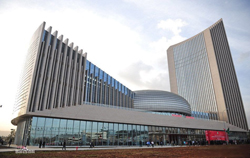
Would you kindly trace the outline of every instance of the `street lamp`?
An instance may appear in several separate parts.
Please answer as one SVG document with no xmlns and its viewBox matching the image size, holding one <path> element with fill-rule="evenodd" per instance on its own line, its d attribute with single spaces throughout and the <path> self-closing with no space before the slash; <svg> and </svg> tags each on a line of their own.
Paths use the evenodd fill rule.
<svg viewBox="0 0 250 158">
<path fill-rule="evenodd" d="M 222 111 L 222 114 L 224 122 L 224 130 L 226 128 L 225 125 L 226 119 L 225 121 L 224 115 L 224 111 L 227 111 L 228 109 L 227 107 L 226 109 Z"/>
<path fill-rule="evenodd" d="M 225 123 L 226 121 L 224 117 L 224 111 L 227 111 L 229 109 L 227 108 L 224 110 L 223 110 L 222 114 L 224 122 L 224 128 L 226 139 L 227 144 L 228 144 L 226 130 Z"/>
</svg>

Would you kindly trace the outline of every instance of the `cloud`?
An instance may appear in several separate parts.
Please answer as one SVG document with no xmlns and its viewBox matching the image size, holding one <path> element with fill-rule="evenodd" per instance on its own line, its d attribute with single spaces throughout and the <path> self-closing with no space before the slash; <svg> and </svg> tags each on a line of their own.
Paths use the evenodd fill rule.
<svg viewBox="0 0 250 158">
<path fill-rule="evenodd" d="M 151 65 L 145 63 L 141 61 L 139 61 L 137 62 L 132 64 L 128 66 L 119 73 L 119 75 L 127 82 L 128 87 L 134 87 L 133 91 L 134 90 L 151 89 L 160 90 L 168 90 L 169 88 L 168 79 L 168 75 L 167 71 L 163 70 L 163 71 L 156 68 Z"/>
<path fill-rule="evenodd" d="M 250 130 L 250 125 L 249 126 L 250 121 L 250 114 L 249 116 L 250 112 L 250 95 L 242 95 L 243 103 L 244 103 L 244 107 L 247 119 L 248 125 L 249 127 L 248 127 Z"/>
<path fill-rule="evenodd" d="M 172 20 L 174 19 L 168 19 L 166 20 L 162 20 L 157 24 L 157 28 L 164 29 L 171 31 L 174 34 L 171 36 L 168 34 L 162 37 L 156 41 L 150 43 L 150 47 L 154 48 L 157 52 L 166 52 L 166 51 L 171 45 L 176 44 L 186 39 L 186 38 L 178 34 L 183 30 L 180 29 L 188 24 L 184 21 L 180 19 Z"/>
<path fill-rule="evenodd" d="M 180 35 L 178 34 L 182 31 L 181 30 L 180 28 L 187 25 L 187 23 L 181 19 L 171 20 L 173 19 L 166 19 L 168 20 L 163 21 L 165 20 L 161 20 L 157 25 L 158 28 L 169 30 L 173 32 L 175 36 L 176 35 Z"/>
<path fill-rule="evenodd" d="M 129 87 L 135 87 L 135 89 L 140 89 L 140 87 L 144 88 L 146 86 L 143 83 L 143 78 L 142 74 L 149 73 L 153 68 L 153 67 L 149 65 L 142 62 L 143 61 L 139 61 L 134 63 L 133 63 L 129 65 L 121 71 L 120 70 L 119 76 L 124 79 L 127 83 L 126 85 Z M 127 85 L 128 84 L 130 85 Z"/>
<path fill-rule="evenodd" d="M 186 25 L 184 21 L 179 19 L 175 20 L 169 19 L 165 21 L 162 21 L 156 25 L 163 29 L 168 29 L 173 32 L 173 36 L 164 36 L 159 39 L 155 41 L 151 41 L 148 46 L 150 47 L 147 51 L 147 58 L 145 54 L 141 54 L 142 61 L 135 62 L 129 65 L 125 68 L 118 74 L 123 81 L 128 87 L 133 87 L 133 90 L 147 89 L 164 90 L 169 90 L 170 88 L 169 84 L 167 56 L 166 52 L 167 48 L 172 45 L 180 42 L 186 39 L 186 38 L 179 35 L 182 27 Z M 165 24 L 171 25 L 166 27 Z"/>
<path fill-rule="evenodd" d="M 167 49 L 172 45 L 176 44 L 185 40 L 186 38 L 179 35 L 174 35 L 176 36 L 173 36 L 169 39 L 166 38 L 168 37 L 161 37 L 160 39 L 149 44 L 150 46 L 150 47 L 154 48 L 157 52 L 166 52 Z"/>
<path fill-rule="evenodd" d="M 239 62 L 243 62 L 247 60 L 249 60 L 250 55 L 250 51 L 243 53 L 241 53 L 238 59 Z"/>
<path fill-rule="evenodd" d="M 133 87 L 133 90 L 147 89 L 164 90 L 170 90 L 168 72 L 168 66 L 166 50 L 172 45 L 182 41 L 186 39 L 186 38 L 179 35 L 182 27 L 187 24 L 182 20 L 178 19 L 176 20 L 168 19 L 164 21 L 162 20 L 160 23 L 156 24 L 158 28 L 169 29 L 173 34 L 172 36 L 168 35 L 162 37 L 155 41 L 151 41 L 148 46 L 148 49 L 146 50 L 147 54 L 141 54 L 141 61 L 137 61 L 123 69 L 119 75 L 122 81 L 129 87 Z"/>
</svg>

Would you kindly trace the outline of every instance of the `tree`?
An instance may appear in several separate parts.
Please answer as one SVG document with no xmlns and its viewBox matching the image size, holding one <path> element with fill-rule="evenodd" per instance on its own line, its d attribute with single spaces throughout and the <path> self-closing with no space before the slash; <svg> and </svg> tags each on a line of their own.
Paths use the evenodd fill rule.
<svg viewBox="0 0 250 158">
<path fill-rule="evenodd" d="M 6 140 L 7 144 L 10 140 L 11 138 L 12 140 L 12 144 L 14 141 L 15 136 L 16 132 L 15 129 L 11 129 L 11 131 L 9 135 L 7 136 Z"/>
<path fill-rule="evenodd" d="M 0 139 L 0 144 L 3 145 L 3 140 L 1 136 Z"/>
</svg>

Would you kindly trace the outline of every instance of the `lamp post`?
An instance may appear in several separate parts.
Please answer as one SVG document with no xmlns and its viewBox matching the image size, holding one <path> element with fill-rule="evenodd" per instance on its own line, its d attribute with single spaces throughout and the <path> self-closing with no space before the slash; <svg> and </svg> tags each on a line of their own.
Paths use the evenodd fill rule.
<svg viewBox="0 0 250 158">
<path fill-rule="evenodd" d="M 15 129 L 11 129 L 11 136 L 12 138 L 12 134 L 14 133 L 12 133 L 14 130 Z"/>
<path fill-rule="evenodd" d="M 227 144 L 228 144 L 226 130 L 226 128 L 225 125 L 226 127 L 225 122 L 226 122 L 224 116 L 224 111 L 227 111 L 229 109 L 227 108 L 224 110 L 223 110 L 222 114 L 224 122 L 224 128 L 226 139 Z"/>
</svg>

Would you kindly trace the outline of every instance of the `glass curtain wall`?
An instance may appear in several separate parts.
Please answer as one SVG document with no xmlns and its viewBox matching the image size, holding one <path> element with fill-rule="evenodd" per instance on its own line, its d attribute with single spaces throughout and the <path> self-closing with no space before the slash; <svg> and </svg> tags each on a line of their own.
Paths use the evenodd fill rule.
<svg viewBox="0 0 250 158">
<path fill-rule="evenodd" d="M 105 72 L 92 63 L 87 60 L 86 63 L 86 67 L 85 72 L 86 70 L 86 76 L 85 81 L 86 79 L 85 88 L 85 99 L 81 102 L 87 102 L 100 104 L 113 105 L 117 106 L 122 107 L 132 108 L 132 101 L 134 97 L 134 93 L 129 89 L 120 83 Z M 129 97 L 129 101 L 125 101 L 125 97 Z"/>
<path fill-rule="evenodd" d="M 176 76 L 177 82 L 178 94 L 187 100 L 191 107 L 192 112 L 192 116 L 199 118 L 203 118 L 208 119 L 217 120 L 217 106 L 211 74 L 209 64 L 205 42 L 204 35 L 205 34 L 201 33 L 200 34 L 189 40 L 188 41 L 178 45 L 173 48 Z"/>
<path fill-rule="evenodd" d="M 46 146 L 61 146 L 65 140 L 67 146 L 89 146 L 91 141 L 96 146 L 133 146 L 146 145 L 146 141 L 154 141 L 156 146 L 161 144 L 166 145 L 175 144 L 182 145 L 184 141 L 205 141 L 205 131 L 203 130 L 182 128 L 168 127 L 137 125 L 132 124 L 110 123 L 105 122 L 85 121 L 53 118 L 33 117 L 30 122 L 30 134 L 27 140 L 29 141 L 28 143 L 33 146 L 38 146 L 40 142 L 45 142 Z"/>
</svg>

